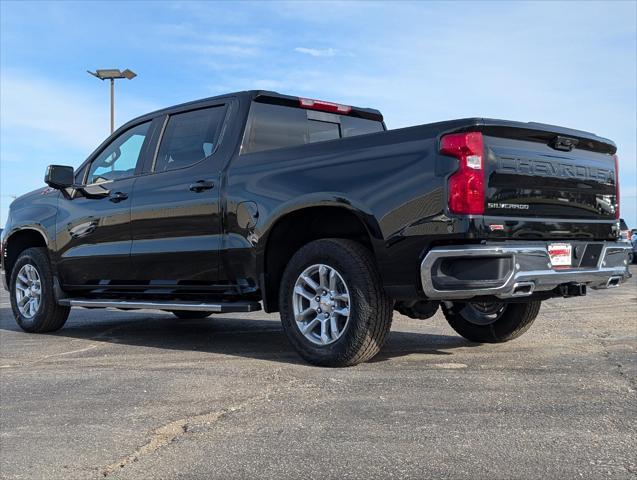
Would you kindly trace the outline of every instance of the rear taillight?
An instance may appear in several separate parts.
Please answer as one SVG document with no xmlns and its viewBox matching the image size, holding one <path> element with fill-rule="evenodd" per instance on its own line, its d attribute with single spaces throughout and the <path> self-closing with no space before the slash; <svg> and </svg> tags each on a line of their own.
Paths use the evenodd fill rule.
<svg viewBox="0 0 637 480">
<path fill-rule="evenodd" d="M 449 134 L 442 137 L 440 143 L 440 154 L 456 157 L 459 161 L 458 170 L 449 177 L 449 195 L 448 200 L 451 213 L 480 215 L 484 213 L 485 195 L 484 152 L 483 138 L 481 132 L 467 132 L 465 133 Z"/>
<path fill-rule="evenodd" d="M 618 219 L 620 218 L 620 194 L 619 175 L 619 171 L 618 156 L 613 154 L 615 169 L 615 179 L 616 197 L 616 201 L 615 218 Z"/>
<path fill-rule="evenodd" d="M 328 112 L 340 114 L 349 114 L 353 108 L 351 106 L 334 103 L 325 101 L 303 98 L 299 98 L 299 103 L 301 107 L 314 110 L 318 110 Z"/>
</svg>

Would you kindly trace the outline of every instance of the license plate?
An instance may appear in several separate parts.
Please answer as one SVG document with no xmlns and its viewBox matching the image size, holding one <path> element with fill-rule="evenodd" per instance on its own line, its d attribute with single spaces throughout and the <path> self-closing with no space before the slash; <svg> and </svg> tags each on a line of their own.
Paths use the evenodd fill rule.
<svg viewBox="0 0 637 480">
<path fill-rule="evenodd" d="M 571 266 L 572 250 L 572 245 L 565 243 L 554 243 L 548 245 L 548 252 L 550 259 L 551 265 L 557 267 Z"/>
</svg>

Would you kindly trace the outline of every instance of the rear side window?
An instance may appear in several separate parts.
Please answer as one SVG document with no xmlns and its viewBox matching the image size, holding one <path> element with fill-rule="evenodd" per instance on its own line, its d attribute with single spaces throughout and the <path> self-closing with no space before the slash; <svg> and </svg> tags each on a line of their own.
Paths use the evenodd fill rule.
<svg viewBox="0 0 637 480">
<path fill-rule="evenodd" d="M 153 171 L 160 172 L 178 169 L 190 166 L 211 155 L 215 148 L 219 129 L 223 121 L 225 108 L 221 106 L 177 114 L 170 116 L 163 135 Z"/>
<path fill-rule="evenodd" d="M 251 108 L 241 150 L 242 154 L 250 153 L 306 144 L 383 131 L 383 122 L 299 108 L 253 102 Z"/>
</svg>

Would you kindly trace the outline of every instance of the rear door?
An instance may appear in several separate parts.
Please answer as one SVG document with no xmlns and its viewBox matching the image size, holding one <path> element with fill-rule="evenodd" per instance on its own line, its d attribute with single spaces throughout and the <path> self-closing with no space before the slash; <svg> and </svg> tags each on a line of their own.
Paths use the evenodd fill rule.
<svg viewBox="0 0 637 480">
<path fill-rule="evenodd" d="M 131 211 L 132 239 L 131 260 L 137 282 L 142 285 L 155 285 L 159 288 L 175 287 L 194 290 L 201 289 L 205 291 L 215 286 L 219 276 L 219 251 L 221 238 L 220 195 L 219 174 L 220 164 L 217 160 L 218 143 L 226 112 L 226 105 L 221 103 L 204 108 L 170 114 L 165 117 L 161 135 L 147 173 L 138 178 L 135 185 Z"/>
</svg>

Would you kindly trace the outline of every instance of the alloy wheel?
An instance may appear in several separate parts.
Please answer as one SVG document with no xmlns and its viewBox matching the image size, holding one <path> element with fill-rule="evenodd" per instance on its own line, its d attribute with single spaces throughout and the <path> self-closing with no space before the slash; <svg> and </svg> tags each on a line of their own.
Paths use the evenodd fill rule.
<svg viewBox="0 0 637 480">
<path fill-rule="evenodd" d="M 19 270 L 16 280 L 15 287 L 16 303 L 20 314 L 29 319 L 34 317 L 39 310 L 42 298 L 42 289 L 40 276 L 35 266 L 31 264 L 26 264 Z"/>
<path fill-rule="evenodd" d="M 328 345 L 338 340 L 343 334 L 348 326 L 350 315 L 350 296 L 348 288 L 343 278 L 335 268 L 324 264 L 315 264 L 305 269 L 296 280 L 293 292 L 293 308 L 296 325 L 305 338 L 315 344 L 322 346 Z"/>
</svg>

